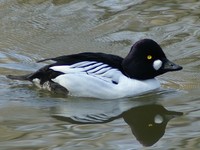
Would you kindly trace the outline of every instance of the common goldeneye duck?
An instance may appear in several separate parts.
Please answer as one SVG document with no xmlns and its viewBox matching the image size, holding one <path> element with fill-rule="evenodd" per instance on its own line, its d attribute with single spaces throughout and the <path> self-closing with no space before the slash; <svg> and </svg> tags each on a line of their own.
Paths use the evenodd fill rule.
<svg viewBox="0 0 200 150">
<path fill-rule="evenodd" d="M 114 55 L 102 53 L 96 53 L 88 52 L 70 55 L 62 56 L 54 58 L 45 59 L 37 62 L 41 62 L 51 60 L 55 61 L 55 63 L 45 66 L 37 71 L 33 73 L 26 75 L 22 76 L 18 76 L 8 75 L 7 77 L 11 79 L 23 80 L 27 80 L 32 82 L 42 88 L 47 89 L 51 91 L 65 93 L 72 96 L 86 97 L 90 97 L 104 99 L 114 99 L 126 97 L 129 97 L 146 92 L 156 89 L 160 87 L 160 83 L 154 78 L 157 76 L 170 71 L 175 71 L 180 70 L 183 68 L 168 60 L 165 55 L 161 47 L 154 41 L 150 39 L 142 39 L 137 42 L 132 46 L 130 51 L 128 55 L 124 58 Z"/>
</svg>

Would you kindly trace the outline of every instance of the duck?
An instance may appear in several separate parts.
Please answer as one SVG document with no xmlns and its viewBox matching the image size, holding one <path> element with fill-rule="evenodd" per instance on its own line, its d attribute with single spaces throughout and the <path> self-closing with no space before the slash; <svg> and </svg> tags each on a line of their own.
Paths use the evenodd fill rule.
<svg viewBox="0 0 200 150">
<path fill-rule="evenodd" d="M 38 62 L 53 61 L 54 62 L 41 68 L 35 72 L 24 75 L 19 76 L 11 75 L 6 75 L 9 79 L 30 81 L 40 88 L 49 90 L 55 93 L 63 93 L 68 96 L 82 97 L 104 99 L 115 99 L 132 97 L 141 94 L 149 92 L 157 89 L 161 86 L 159 81 L 156 77 L 167 72 L 182 70 L 182 66 L 176 64 L 169 60 L 166 56 L 161 47 L 158 43 L 151 39 L 141 39 L 132 45 L 131 49 L 127 56 L 123 58 L 116 55 L 97 52 L 84 52 L 75 54 L 60 56 L 53 58 L 49 58 L 38 61 Z"/>
</svg>

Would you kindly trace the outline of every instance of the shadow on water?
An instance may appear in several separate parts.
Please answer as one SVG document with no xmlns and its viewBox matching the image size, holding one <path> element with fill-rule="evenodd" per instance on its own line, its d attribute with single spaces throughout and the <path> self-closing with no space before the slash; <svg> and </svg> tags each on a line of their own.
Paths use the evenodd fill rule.
<svg viewBox="0 0 200 150">
<path fill-rule="evenodd" d="M 182 112 L 172 111 L 167 110 L 164 106 L 154 103 L 141 101 L 143 102 L 127 100 L 120 101 L 110 102 L 106 102 L 92 101 L 86 102 L 88 101 L 83 101 L 79 100 L 78 102 L 70 101 L 63 105 L 53 108 L 51 112 L 52 113 L 52 117 L 58 120 L 68 122 L 74 124 L 101 124 L 111 122 L 115 120 L 123 118 L 126 123 L 128 124 L 131 129 L 132 133 L 140 143 L 144 146 L 151 146 L 154 144 L 164 135 L 167 124 L 170 120 L 176 117 L 184 115 Z"/>
</svg>

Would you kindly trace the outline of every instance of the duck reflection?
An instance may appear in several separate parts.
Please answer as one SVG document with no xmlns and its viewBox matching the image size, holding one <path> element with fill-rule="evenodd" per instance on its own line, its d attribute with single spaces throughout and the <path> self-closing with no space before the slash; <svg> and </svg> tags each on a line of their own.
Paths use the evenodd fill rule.
<svg viewBox="0 0 200 150">
<path fill-rule="evenodd" d="M 157 142 L 160 138 L 164 135 L 166 126 L 169 120 L 170 120 L 178 116 L 180 116 L 184 114 L 182 112 L 170 111 L 166 110 L 163 106 L 155 104 L 152 105 L 148 105 L 136 107 L 122 113 L 122 116 L 124 120 L 131 128 L 132 132 L 136 138 L 142 145 L 146 146 L 150 146 Z"/>
<path fill-rule="evenodd" d="M 129 125 L 131 129 L 133 134 L 140 143 L 144 146 L 150 146 L 154 144 L 164 135 L 167 123 L 172 119 L 179 116 L 183 115 L 183 113 L 182 112 L 170 111 L 164 108 L 162 105 L 158 104 L 145 104 L 147 105 L 138 106 L 130 108 L 119 113 L 121 109 L 120 109 L 116 107 L 112 107 L 112 113 L 109 112 L 105 113 L 106 112 L 100 113 L 96 113 L 91 114 L 91 110 L 92 108 L 88 111 L 88 113 L 83 112 L 83 114 L 81 113 L 77 113 L 77 111 L 75 116 L 73 113 L 73 111 L 64 109 L 57 108 L 52 112 L 54 112 L 53 117 L 59 120 L 66 121 L 71 123 L 80 124 L 89 124 L 106 123 L 121 118 L 123 118 L 125 122 Z M 74 113 L 76 110 L 78 109 L 74 109 Z"/>
</svg>

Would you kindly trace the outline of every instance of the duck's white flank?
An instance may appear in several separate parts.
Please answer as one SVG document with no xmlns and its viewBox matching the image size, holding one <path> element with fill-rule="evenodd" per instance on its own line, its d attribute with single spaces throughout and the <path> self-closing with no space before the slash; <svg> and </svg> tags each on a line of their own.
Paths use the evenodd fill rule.
<svg viewBox="0 0 200 150">
<path fill-rule="evenodd" d="M 53 79 L 51 80 L 53 81 L 68 89 L 70 95 L 74 96 L 89 97 L 93 97 L 103 99 L 115 99 L 125 97 L 129 97 L 145 92 L 156 89 L 160 87 L 160 83 L 155 79 L 141 80 L 137 80 L 129 78 L 122 74 L 120 71 L 105 64 L 93 61 L 83 61 L 85 62 L 78 63 L 71 65 L 54 66 L 49 69 L 51 69 L 55 71 L 59 71 L 65 73 L 61 75 L 60 75 Z"/>
</svg>

